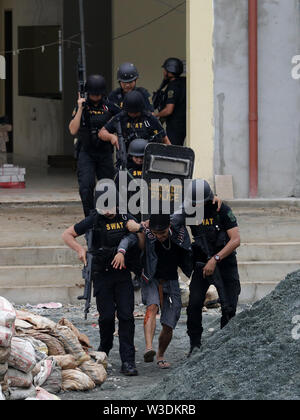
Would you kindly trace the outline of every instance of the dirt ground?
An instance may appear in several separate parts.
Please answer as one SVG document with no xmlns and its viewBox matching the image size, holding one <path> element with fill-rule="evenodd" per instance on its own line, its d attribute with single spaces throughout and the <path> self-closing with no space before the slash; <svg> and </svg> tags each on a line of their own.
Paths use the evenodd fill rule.
<svg viewBox="0 0 300 420">
<path fill-rule="evenodd" d="M 155 363 L 149 364 L 144 364 L 143 357 L 145 344 L 144 344 L 143 321 L 142 317 L 136 319 L 136 325 L 135 344 L 137 348 L 136 360 L 139 376 L 131 378 L 126 377 L 120 373 L 120 360 L 118 350 L 118 339 L 116 336 L 113 350 L 109 358 L 109 362 L 111 366 L 108 371 L 108 379 L 102 386 L 87 392 L 74 392 L 60 393 L 58 396 L 63 400 L 136 400 L 142 389 L 145 393 L 153 384 L 157 383 L 173 370 L 181 365 L 186 359 L 187 352 L 189 348 L 189 342 L 186 333 L 186 310 L 183 308 L 181 318 L 177 328 L 175 331 L 173 340 L 166 355 L 168 361 L 172 363 L 172 369 L 163 371 L 158 368 Z M 28 306 L 26 309 L 47 317 L 57 322 L 63 317 L 69 319 L 78 329 L 89 337 L 92 346 L 97 350 L 99 344 L 98 315 L 96 311 L 96 307 L 93 307 L 87 321 L 84 320 L 83 311 L 83 305 L 77 305 L 75 306 L 67 305 L 61 309 L 49 310 L 34 310 Z M 205 327 L 204 342 L 219 329 L 219 324 L 220 314 L 218 309 L 213 309 L 204 314 L 204 323 Z M 158 319 L 155 343 L 156 348 L 160 331 L 160 324 Z M 136 307 L 137 313 L 143 313 L 144 307 Z M 239 312 L 243 309 L 239 307 Z"/>
</svg>

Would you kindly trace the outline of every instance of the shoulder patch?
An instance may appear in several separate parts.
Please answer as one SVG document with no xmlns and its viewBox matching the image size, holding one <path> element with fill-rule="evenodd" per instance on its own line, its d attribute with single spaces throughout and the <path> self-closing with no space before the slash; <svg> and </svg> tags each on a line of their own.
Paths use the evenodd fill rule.
<svg viewBox="0 0 300 420">
<path fill-rule="evenodd" d="M 168 92 L 168 98 L 170 99 L 174 97 L 174 92 L 175 91 L 171 90 L 169 91 Z"/>
<path fill-rule="evenodd" d="M 235 223 L 236 221 L 237 223 L 237 220 L 235 216 L 232 211 L 231 209 L 227 214 L 227 215 L 231 222 Z"/>
</svg>

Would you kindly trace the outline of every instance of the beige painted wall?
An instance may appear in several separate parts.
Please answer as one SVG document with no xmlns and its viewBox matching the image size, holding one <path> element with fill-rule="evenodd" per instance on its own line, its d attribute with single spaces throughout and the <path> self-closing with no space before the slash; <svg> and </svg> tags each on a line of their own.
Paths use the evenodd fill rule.
<svg viewBox="0 0 300 420">
<path fill-rule="evenodd" d="M 213 68 L 213 28 L 214 24 L 213 9 L 213 0 L 187 0 L 187 57 L 188 89 L 189 93 L 188 98 L 188 145 L 195 151 L 196 157 L 196 161 L 194 177 L 205 178 L 214 186 L 214 128 L 213 124 L 214 112 L 214 89 L 213 85 L 214 81 Z"/>
<path fill-rule="evenodd" d="M 63 153 L 62 122 L 62 101 L 25 97 L 18 96 L 18 58 L 16 54 L 14 58 L 13 70 L 14 98 L 14 149 L 16 154 L 40 160 L 46 160 L 48 155 Z M 17 50 L 18 26 L 35 25 L 58 25 L 62 24 L 62 2 L 58 0 L 0 0 L 0 23 L 0 44 L 3 50 L 3 29 L 4 9 L 13 9 L 13 38 L 14 48 Z M 36 111 L 37 120 L 33 122 L 32 117 L 34 107 Z M 2 109 L 4 112 L 3 101 L 3 86 L 1 86 Z"/>
<path fill-rule="evenodd" d="M 163 78 L 161 66 L 166 58 L 173 56 L 186 60 L 186 27 L 185 4 L 176 10 L 149 26 L 123 38 L 115 40 L 113 44 L 114 49 L 113 62 L 113 79 L 115 87 L 118 87 L 116 76 L 118 65 L 123 62 L 128 61 L 135 63 L 139 70 L 140 74 L 140 78 L 139 85 L 148 89 L 151 94 L 154 90 L 158 88 Z M 113 31 L 114 37 L 118 36 L 146 23 L 159 16 L 167 12 L 170 8 L 174 7 L 183 2 L 183 0 L 113 0 Z"/>
</svg>

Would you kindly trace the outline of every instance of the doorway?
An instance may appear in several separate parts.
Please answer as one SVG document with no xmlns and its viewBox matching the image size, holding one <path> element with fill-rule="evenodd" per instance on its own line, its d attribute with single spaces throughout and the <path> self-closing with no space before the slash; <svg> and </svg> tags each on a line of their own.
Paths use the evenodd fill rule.
<svg viewBox="0 0 300 420">
<path fill-rule="evenodd" d="M 5 55 L 6 65 L 5 95 L 5 115 L 8 117 L 9 123 L 13 125 L 13 54 L 9 52 L 13 50 L 13 18 L 11 10 L 6 10 L 4 16 L 4 22 L 5 30 L 4 28 L 5 47 L 5 51 L 8 51 Z M 9 141 L 7 145 L 7 153 L 13 153 L 13 132 L 9 132 Z"/>
</svg>

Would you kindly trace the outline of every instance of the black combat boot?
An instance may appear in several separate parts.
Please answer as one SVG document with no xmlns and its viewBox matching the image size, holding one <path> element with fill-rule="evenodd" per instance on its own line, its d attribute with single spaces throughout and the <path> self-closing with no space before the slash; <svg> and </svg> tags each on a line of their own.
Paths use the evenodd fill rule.
<svg viewBox="0 0 300 420">
<path fill-rule="evenodd" d="M 134 362 L 124 362 L 122 365 L 121 370 L 120 372 L 126 376 L 138 376 L 138 372 L 136 368 L 136 366 Z"/>
</svg>

